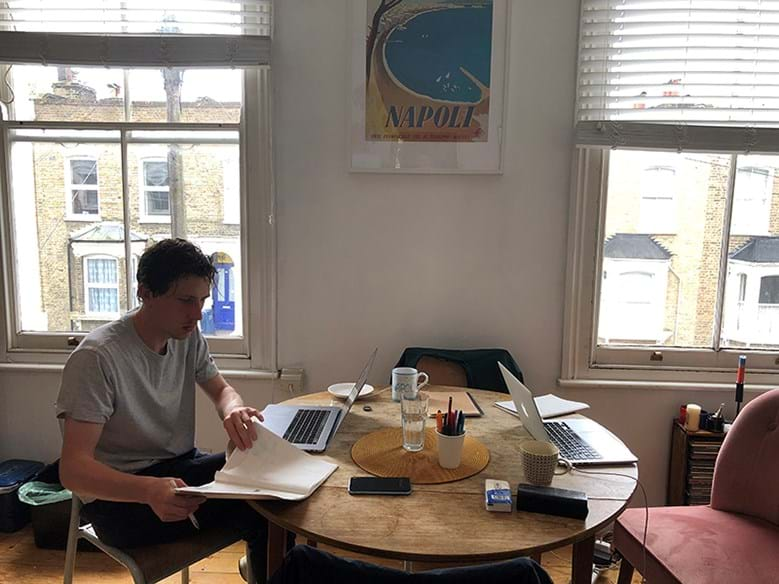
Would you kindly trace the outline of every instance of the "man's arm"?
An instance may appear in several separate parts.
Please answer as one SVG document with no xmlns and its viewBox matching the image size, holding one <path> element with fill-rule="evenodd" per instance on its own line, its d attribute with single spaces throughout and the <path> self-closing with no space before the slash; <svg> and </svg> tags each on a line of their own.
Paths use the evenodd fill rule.
<svg viewBox="0 0 779 584">
<path fill-rule="evenodd" d="M 260 420 L 264 419 L 258 410 L 244 405 L 241 397 L 233 387 L 228 384 L 221 374 L 217 374 L 207 381 L 200 384 L 203 389 L 213 402 L 225 429 L 230 439 L 239 449 L 243 450 L 251 447 L 253 441 L 258 438 L 250 420 L 253 415 Z"/>
<path fill-rule="evenodd" d="M 111 501 L 145 503 L 149 505 L 162 521 L 177 521 L 186 519 L 188 515 L 194 512 L 205 499 L 201 497 L 176 495 L 174 488 L 187 485 L 180 479 L 138 476 L 118 471 L 96 460 L 94 456 L 94 451 L 103 430 L 103 424 L 78 421 L 68 417 L 65 421 L 63 443 L 60 465 L 60 478 L 63 486 L 78 494 Z"/>
</svg>

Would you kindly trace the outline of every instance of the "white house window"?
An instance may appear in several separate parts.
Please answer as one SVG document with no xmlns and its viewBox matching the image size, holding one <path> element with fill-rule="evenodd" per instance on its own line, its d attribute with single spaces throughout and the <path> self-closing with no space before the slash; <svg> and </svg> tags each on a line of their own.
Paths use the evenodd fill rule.
<svg viewBox="0 0 779 584">
<path fill-rule="evenodd" d="M 666 166 L 650 166 L 644 170 L 641 176 L 641 199 L 639 212 L 640 216 L 640 231 L 644 233 L 674 233 L 676 229 L 675 184 L 676 172 L 674 168 Z"/>
<path fill-rule="evenodd" d="M 119 314 L 119 285 L 117 263 L 116 258 L 102 257 L 85 257 L 84 261 L 85 285 L 85 298 L 86 312 L 91 315 L 111 316 Z"/>
<path fill-rule="evenodd" d="M 3 97 L 0 130 L 5 156 L 0 157 L 0 182 L 11 187 L 0 192 L 3 209 L 3 264 L 11 267 L 1 275 L 0 289 L 8 291 L 4 300 L 6 330 L 0 337 L 0 350 L 10 350 L 30 361 L 38 359 L 37 350 L 69 352 L 68 337 L 87 330 L 97 315 L 119 314 L 134 306 L 136 260 L 147 247 L 166 237 L 183 237 L 200 244 L 208 255 L 217 250 L 230 251 L 235 285 L 232 328 L 208 341 L 214 354 L 230 357 L 229 367 L 275 370 L 274 249 L 270 154 L 270 0 L 225 0 L 193 3 L 182 0 L 160 0 L 155 11 L 139 10 L 135 3 L 102 0 L 65 6 L 36 0 L 16 0 L 0 13 L 0 45 L 3 49 Z M 244 172 L 247 180 L 222 182 L 224 161 L 236 176 L 242 158 L 253 162 Z M 226 188 L 232 205 L 243 211 L 222 216 Z M 252 305 L 252 319 L 244 308 Z"/>
<path fill-rule="evenodd" d="M 758 318 L 760 334 L 768 339 L 774 339 L 779 337 L 779 275 L 763 276 L 760 281 L 760 287 L 758 313 Z"/>
<path fill-rule="evenodd" d="M 736 179 L 731 227 L 731 233 L 735 235 L 768 235 L 773 181 L 773 173 L 771 167 L 758 167 L 744 164 L 739 166 Z"/>
<path fill-rule="evenodd" d="M 83 158 L 71 158 L 66 160 L 66 188 L 67 214 L 71 216 L 80 216 L 92 221 L 99 213 L 98 172 L 98 164 L 96 158 Z"/>
<path fill-rule="evenodd" d="M 739 289 L 738 294 L 738 302 L 743 303 L 746 298 L 746 294 L 747 276 L 743 272 L 738 275 L 738 285 Z"/>
<path fill-rule="evenodd" d="M 573 185 L 566 305 L 573 308 L 566 316 L 561 382 L 573 384 L 606 381 L 629 384 L 644 382 L 691 386 L 701 382 L 731 383 L 739 355 L 748 351 L 751 383 L 779 381 L 775 352 L 779 349 L 779 330 L 770 317 L 773 285 L 768 279 L 779 273 L 779 203 L 779 190 L 774 181 L 779 164 L 779 101 L 773 97 L 773 56 L 732 41 L 749 37 L 749 47 L 774 46 L 779 37 L 776 29 L 764 26 L 764 5 L 721 1 L 714 12 L 701 0 L 666 2 L 581 0 L 581 10 Z M 667 251 L 667 258 L 649 258 L 649 236 L 658 249 Z M 646 269 L 638 265 L 618 270 L 618 264 L 640 261 L 647 265 L 664 264 L 662 269 Z M 643 306 L 642 315 L 623 320 L 613 315 Z M 609 245 L 619 235 L 619 255 Z M 618 285 L 619 275 L 633 272 Z"/>
<path fill-rule="evenodd" d="M 170 214 L 170 191 L 168 181 L 168 162 L 164 159 L 147 159 L 141 161 L 141 175 L 143 218 L 147 220 L 155 219 L 160 217 L 169 218 Z"/>
</svg>

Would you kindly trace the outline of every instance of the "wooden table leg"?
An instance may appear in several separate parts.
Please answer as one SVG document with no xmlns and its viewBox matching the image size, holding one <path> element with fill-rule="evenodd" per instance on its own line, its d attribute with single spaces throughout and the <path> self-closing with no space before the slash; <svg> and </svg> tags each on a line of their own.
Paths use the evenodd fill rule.
<svg viewBox="0 0 779 584">
<path fill-rule="evenodd" d="M 593 560 L 595 540 L 595 535 L 573 544 L 572 561 L 572 584 L 591 584 L 593 571 Z"/>
<path fill-rule="evenodd" d="M 284 558 L 287 535 L 287 531 L 268 520 L 268 537 L 267 560 L 267 578 L 269 579 L 282 564 Z"/>
</svg>

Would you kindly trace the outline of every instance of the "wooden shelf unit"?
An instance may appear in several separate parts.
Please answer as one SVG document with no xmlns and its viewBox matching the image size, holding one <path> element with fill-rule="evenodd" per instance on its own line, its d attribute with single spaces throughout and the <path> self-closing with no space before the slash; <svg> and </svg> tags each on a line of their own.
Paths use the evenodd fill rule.
<svg viewBox="0 0 779 584">
<path fill-rule="evenodd" d="M 719 449 L 725 437 L 725 433 L 715 433 L 707 431 L 688 432 L 676 418 L 673 423 L 669 474 L 667 493 L 667 505 L 673 506 L 707 504 L 710 500 L 714 466 Z"/>
</svg>

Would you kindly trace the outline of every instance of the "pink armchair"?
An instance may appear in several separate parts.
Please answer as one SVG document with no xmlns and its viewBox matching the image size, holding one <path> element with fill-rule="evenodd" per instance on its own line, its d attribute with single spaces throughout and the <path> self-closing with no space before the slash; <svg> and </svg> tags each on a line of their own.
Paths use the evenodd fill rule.
<svg viewBox="0 0 779 584">
<path fill-rule="evenodd" d="M 634 568 L 646 571 L 643 575 L 650 584 L 751 584 L 779 582 L 779 437 L 779 388 L 753 399 L 740 413 L 724 441 L 716 461 L 710 505 L 650 508 L 646 544 L 646 567 L 642 546 L 645 516 L 644 508 L 628 508 L 616 521 L 614 536 L 615 547 L 623 557 L 618 584 L 630 584 Z"/>
</svg>

